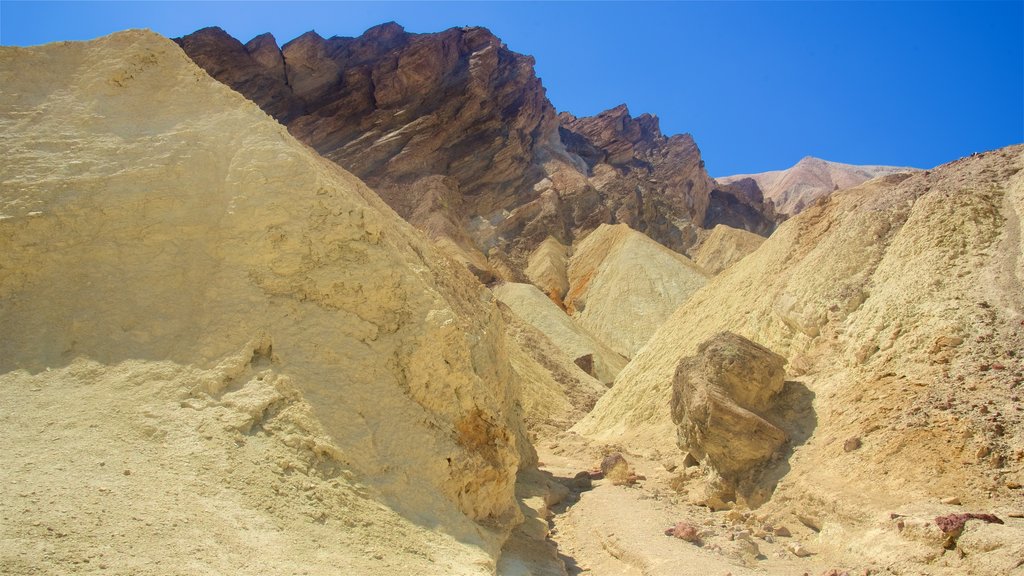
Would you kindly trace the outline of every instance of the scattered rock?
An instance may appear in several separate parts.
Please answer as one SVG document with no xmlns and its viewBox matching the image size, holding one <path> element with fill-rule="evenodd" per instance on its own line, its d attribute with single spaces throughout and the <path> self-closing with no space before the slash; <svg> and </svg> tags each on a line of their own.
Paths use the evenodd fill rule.
<svg viewBox="0 0 1024 576">
<path fill-rule="evenodd" d="M 672 536 L 695 544 L 700 542 L 700 538 L 696 527 L 686 522 L 679 522 L 665 531 L 666 535 Z"/>
<path fill-rule="evenodd" d="M 572 483 L 574 488 L 579 491 L 584 491 L 592 489 L 592 477 L 590 472 L 586 471 L 581 471 L 574 476 Z"/>
<path fill-rule="evenodd" d="M 585 354 L 575 359 L 574 362 L 579 368 L 589 375 L 595 376 L 594 367 L 594 359 L 593 354 Z"/>
<path fill-rule="evenodd" d="M 982 513 L 963 513 L 959 514 L 952 514 L 936 517 L 935 522 L 945 535 L 946 539 L 943 545 L 947 549 L 955 549 L 957 540 L 963 532 L 967 521 L 974 519 L 980 520 L 991 523 L 1004 524 L 1002 520 L 994 515 Z"/>
<path fill-rule="evenodd" d="M 789 529 L 785 526 L 780 526 L 775 528 L 773 532 L 776 536 L 781 537 L 791 537 L 792 535 Z"/>
<path fill-rule="evenodd" d="M 959 497 L 949 497 L 947 498 L 943 498 L 941 501 L 942 504 L 953 505 L 961 505 L 961 501 Z"/>
<path fill-rule="evenodd" d="M 822 524 L 819 519 L 808 515 L 800 514 L 796 514 L 797 519 L 805 526 L 816 532 L 820 532 L 822 528 Z"/>
<path fill-rule="evenodd" d="M 620 485 L 629 483 L 630 472 L 628 463 L 624 456 L 618 452 L 607 455 L 602 461 L 600 467 L 603 477 L 608 479 L 615 485 Z"/>
<path fill-rule="evenodd" d="M 808 550 L 801 544 L 798 542 L 789 542 L 785 545 L 785 549 L 795 556 L 800 557 L 809 557 L 812 553 Z"/>
<path fill-rule="evenodd" d="M 851 452 L 857 450 L 862 447 L 862 440 L 858 437 L 854 437 L 845 441 L 843 447 L 845 452 Z"/>
</svg>

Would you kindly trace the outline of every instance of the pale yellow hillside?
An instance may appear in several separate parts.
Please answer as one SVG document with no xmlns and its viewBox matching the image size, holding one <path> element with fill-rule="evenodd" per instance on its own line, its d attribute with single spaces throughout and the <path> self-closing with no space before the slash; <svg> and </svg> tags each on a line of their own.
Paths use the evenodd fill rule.
<svg viewBox="0 0 1024 576">
<path fill-rule="evenodd" d="M 705 270 L 709 275 L 715 275 L 737 262 L 752 252 L 764 242 L 765 238 L 747 231 L 720 224 L 714 227 L 693 253 L 694 262 Z"/>
<path fill-rule="evenodd" d="M 574 247 L 568 269 L 570 290 L 564 302 L 576 322 L 621 355 L 630 359 L 641 349 L 660 324 L 695 291 L 706 283 L 708 277 L 701 268 L 684 256 L 668 249 L 624 224 L 600 226 Z"/>
<path fill-rule="evenodd" d="M 790 377 L 810 389 L 817 421 L 812 438 L 796 450 L 780 491 L 788 485 L 832 503 L 844 496 L 843 512 L 856 516 L 861 505 L 894 506 L 910 500 L 952 493 L 987 507 L 989 497 L 1020 498 L 1006 483 L 1020 482 L 1024 441 L 1019 400 L 1024 338 L 1024 263 L 1020 226 L 1024 205 L 1024 147 L 1017 146 L 944 165 L 927 174 L 881 178 L 838 194 L 789 221 L 749 257 L 721 274 L 682 306 L 623 371 L 611 390 L 576 429 L 589 436 L 626 444 L 639 451 L 675 452 L 675 434 L 668 407 L 672 375 L 680 359 L 693 353 L 697 345 L 718 331 L 731 330 L 788 357 Z M 862 436 L 865 448 L 846 455 L 843 441 Z"/>
<path fill-rule="evenodd" d="M 89 42 L 0 49 L 0 326 L 0 451 L 6 458 L 0 474 L 0 556 L 5 574 L 67 574 L 81 567 L 119 574 L 338 574 L 420 573 L 490 573 L 505 536 L 521 515 L 512 490 L 518 466 L 534 458 L 517 413 L 518 385 L 507 356 L 503 325 L 490 293 L 459 265 L 444 259 L 358 180 L 299 143 L 258 108 L 198 69 L 174 43 L 149 32 L 132 30 Z"/>
<path fill-rule="evenodd" d="M 605 383 L 611 383 L 627 362 L 627 360 L 593 337 L 578 325 L 535 286 L 528 284 L 505 283 L 492 288 L 496 297 L 511 308 L 516 315 L 545 334 L 556 348 L 566 355 L 568 360 L 572 361 L 585 356 L 590 356 L 593 369 L 593 376 Z"/>
</svg>

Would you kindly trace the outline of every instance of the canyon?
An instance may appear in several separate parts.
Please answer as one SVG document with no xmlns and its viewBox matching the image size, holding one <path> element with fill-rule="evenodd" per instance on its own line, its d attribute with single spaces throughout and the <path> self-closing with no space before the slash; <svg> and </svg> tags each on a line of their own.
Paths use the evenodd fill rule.
<svg viewBox="0 0 1024 576">
<path fill-rule="evenodd" d="M 786 172 L 710 178 L 691 135 L 663 135 L 657 117 L 619 106 L 588 118 L 554 109 L 529 58 L 478 26 L 415 35 L 390 22 L 352 39 L 305 34 L 282 45 L 267 33 L 244 43 L 213 27 L 174 40 L 135 29 L 93 40 L 0 50 L 0 324 L 8 328 L 0 344 L 0 567 L 8 574 L 650 574 L 1024 574 L 1024 236 L 1024 144 L 983 152 L 926 170 L 849 166 L 807 158 Z"/>
</svg>

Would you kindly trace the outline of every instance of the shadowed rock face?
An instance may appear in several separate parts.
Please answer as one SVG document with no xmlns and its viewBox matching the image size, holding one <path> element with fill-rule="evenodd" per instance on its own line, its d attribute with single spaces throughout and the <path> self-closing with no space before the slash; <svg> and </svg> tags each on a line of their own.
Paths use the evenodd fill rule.
<svg viewBox="0 0 1024 576">
<path fill-rule="evenodd" d="M 477 263 L 494 248 L 512 258 L 513 269 L 523 270 L 526 254 L 550 235 L 566 244 L 603 223 L 626 223 L 676 251 L 686 250 L 696 239 L 695 229 L 703 224 L 713 183 L 706 173 L 697 146 L 689 135 L 663 136 L 656 117 L 646 114 L 633 119 L 624 105 L 590 118 L 557 115 L 534 71 L 534 59 L 511 51 L 496 37 L 484 28 L 454 28 L 437 34 L 412 34 L 390 22 L 370 29 L 358 38 L 327 38 L 310 31 L 278 48 L 273 37 L 265 33 L 244 45 L 217 28 L 207 28 L 177 40 L 187 54 L 210 74 L 245 95 L 289 128 L 289 132 L 369 183 L 387 203 L 404 218 L 434 237 L 446 237 Z"/>
<path fill-rule="evenodd" d="M 765 198 L 756 181 L 751 178 L 745 178 L 726 184 L 719 183 L 710 194 L 709 204 L 702 226 L 710 229 L 720 224 L 753 232 L 765 236 L 769 235 L 785 217 L 776 213 L 773 201 Z"/>
</svg>

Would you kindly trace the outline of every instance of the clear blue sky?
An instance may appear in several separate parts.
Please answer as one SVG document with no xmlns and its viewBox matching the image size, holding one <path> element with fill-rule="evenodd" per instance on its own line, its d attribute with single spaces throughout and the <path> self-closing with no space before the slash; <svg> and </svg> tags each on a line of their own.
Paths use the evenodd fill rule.
<svg viewBox="0 0 1024 576">
<path fill-rule="evenodd" d="M 848 163 L 930 167 L 974 152 L 1024 142 L 1024 2 L 791 3 L 617 2 L 414 3 L 298 2 L 23 2 L 0 0 L 0 44 L 19 45 L 92 38 L 125 28 L 147 27 L 172 38 L 215 24 L 243 41 L 269 30 L 282 43 L 312 28 L 324 36 L 356 36 L 374 24 L 394 20 L 413 32 L 436 32 L 454 26 L 477 25 L 488 27 L 516 51 L 536 56 L 538 72 L 556 108 L 587 116 L 625 102 L 634 115 L 647 111 L 659 116 L 665 133 L 692 132 L 713 176 L 785 168 L 807 155 Z"/>
</svg>

